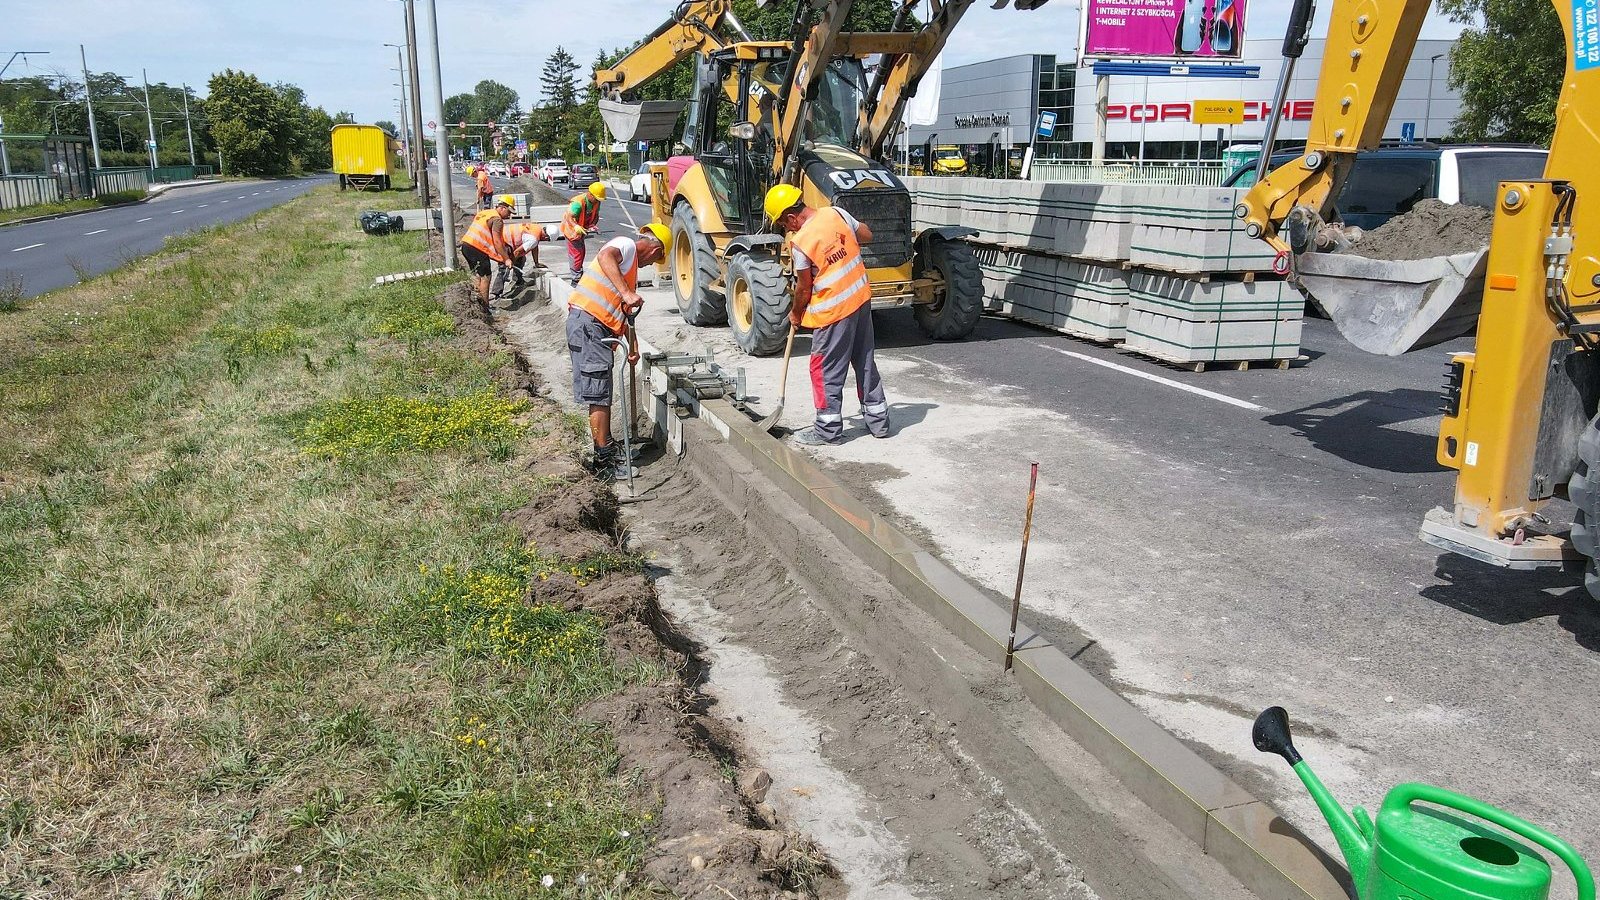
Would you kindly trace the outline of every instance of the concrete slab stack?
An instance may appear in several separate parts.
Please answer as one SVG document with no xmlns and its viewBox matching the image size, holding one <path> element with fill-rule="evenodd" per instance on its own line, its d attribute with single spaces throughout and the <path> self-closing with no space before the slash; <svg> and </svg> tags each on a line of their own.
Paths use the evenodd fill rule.
<svg viewBox="0 0 1600 900">
<path fill-rule="evenodd" d="M 1265 242 L 1248 237 L 1233 213 L 1244 192 L 1233 188 L 1143 186 L 1132 216 L 1129 260 L 1133 265 L 1175 272 L 1211 275 L 1222 273 L 1271 272 L 1275 254 Z"/>
<path fill-rule="evenodd" d="M 1125 348 L 1169 362 L 1187 365 L 1214 362 L 1293 359 L 1298 355 L 1304 300 L 1297 291 L 1282 280 L 1228 281 L 1215 280 L 1204 282 L 1172 274 L 1135 271 L 1131 276 Z"/>
<path fill-rule="evenodd" d="M 1271 273 L 1274 253 L 1263 243 L 1246 236 L 1232 212 L 1244 192 L 1238 189 L 1147 185 L 1004 181 L 966 178 L 910 178 L 917 228 L 957 225 L 974 228 L 988 308 L 1039 325 L 1097 341 L 1124 342 L 1127 349 L 1180 364 L 1293 359 L 1299 352 L 1301 297 Z"/>
</svg>

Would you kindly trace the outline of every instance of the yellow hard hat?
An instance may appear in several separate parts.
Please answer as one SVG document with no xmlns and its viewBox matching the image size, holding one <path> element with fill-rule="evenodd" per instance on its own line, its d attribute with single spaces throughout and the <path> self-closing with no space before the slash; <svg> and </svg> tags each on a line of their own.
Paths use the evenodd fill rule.
<svg viewBox="0 0 1600 900">
<path fill-rule="evenodd" d="M 473 175 L 475 170 L 473 166 L 469 164 L 465 166 L 464 170 L 465 174 L 469 176 Z"/>
<path fill-rule="evenodd" d="M 513 195 L 506 194 L 499 197 L 497 202 L 512 208 L 514 210 L 516 206 L 516 201 Z"/>
<path fill-rule="evenodd" d="M 604 183 L 600 182 L 595 182 L 589 186 L 588 190 L 590 194 L 599 200 L 605 200 L 607 196 L 607 189 Z"/>
<path fill-rule="evenodd" d="M 661 224 L 652 222 L 642 225 L 639 230 L 639 234 L 653 236 L 662 245 L 664 257 L 670 251 L 672 243 L 672 237 L 668 228 Z"/>
<path fill-rule="evenodd" d="M 764 207 L 768 219 L 774 222 L 785 212 L 800 202 L 802 193 L 798 187 L 787 184 L 780 184 L 771 188 L 765 196 Z"/>
</svg>

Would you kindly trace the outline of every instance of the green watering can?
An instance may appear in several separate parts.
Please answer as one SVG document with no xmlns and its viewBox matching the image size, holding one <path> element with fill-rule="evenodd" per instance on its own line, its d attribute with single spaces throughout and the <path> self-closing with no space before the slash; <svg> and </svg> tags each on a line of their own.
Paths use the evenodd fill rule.
<svg viewBox="0 0 1600 900">
<path fill-rule="evenodd" d="M 1386 795 L 1375 822 L 1362 807 L 1346 814 L 1293 746 L 1287 712 L 1276 705 L 1262 712 L 1253 725 L 1253 741 L 1258 750 L 1280 755 L 1293 767 L 1327 821 L 1346 860 L 1359 900 L 1545 900 L 1549 894 L 1552 873 L 1546 859 L 1530 846 L 1482 823 L 1458 817 L 1435 807 L 1468 814 L 1551 852 L 1567 866 L 1575 878 L 1579 900 L 1595 900 L 1595 882 L 1587 865 L 1569 844 L 1540 828 L 1484 802 L 1442 788 L 1414 783 L 1399 784 Z M 1433 806 L 1416 807 L 1419 801 Z"/>
</svg>

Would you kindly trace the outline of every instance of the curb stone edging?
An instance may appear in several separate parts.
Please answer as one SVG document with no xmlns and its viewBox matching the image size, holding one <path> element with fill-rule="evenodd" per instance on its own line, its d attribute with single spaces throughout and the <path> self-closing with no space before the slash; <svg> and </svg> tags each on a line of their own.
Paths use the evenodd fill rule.
<svg viewBox="0 0 1600 900">
<path fill-rule="evenodd" d="M 1337 900 L 1349 897 L 1347 872 L 1293 825 L 1064 654 L 1024 622 L 1019 622 L 1014 669 L 1019 686 L 1034 705 L 1111 771 L 1136 796 L 1261 897 L 1288 900 Z M 865 506 L 803 454 L 774 439 L 726 400 L 700 400 L 681 392 L 674 402 L 693 411 L 758 471 L 784 491 L 874 571 L 977 652 L 999 664 L 1003 659 L 1009 631 L 1009 614 L 961 575 Z M 653 402 L 644 403 L 645 413 L 674 449 L 682 447 L 683 428 L 668 408 L 665 380 L 645 368 Z M 564 310 L 571 287 L 562 279 L 550 278 L 550 305 Z M 641 353 L 655 350 L 641 338 Z"/>
</svg>

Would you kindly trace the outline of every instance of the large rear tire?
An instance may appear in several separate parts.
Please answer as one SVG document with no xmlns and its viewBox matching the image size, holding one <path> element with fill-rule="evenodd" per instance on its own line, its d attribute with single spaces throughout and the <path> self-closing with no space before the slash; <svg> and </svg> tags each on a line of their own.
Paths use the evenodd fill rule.
<svg viewBox="0 0 1600 900">
<path fill-rule="evenodd" d="M 768 356 L 781 352 L 787 339 L 792 298 L 779 261 L 772 255 L 741 253 L 734 256 L 729 263 L 727 277 L 728 321 L 736 341 L 743 351 L 753 356 Z"/>
<path fill-rule="evenodd" d="M 920 329 L 930 338 L 941 341 L 958 340 L 971 335 L 983 313 L 983 290 L 981 270 L 971 246 L 964 242 L 935 236 L 930 238 L 919 256 L 919 270 L 937 272 L 944 280 L 944 289 L 933 304 L 921 304 L 913 307 L 914 317 Z"/>
<path fill-rule="evenodd" d="M 727 322 L 726 299 L 723 293 L 712 286 L 721 274 L 711 240 L 700 230 L 697 216 L 687 204 L 681 204 L 675 209 L 672 220 L 672 250 L 671 271 L 678 308 L 687 324 L 698 326 L 717 326 Z"/>
<path fill-rule="evenodd" d="M 1585 586 L 1592 598 L 1600 599 L 1600 569 L 1596 566 L 1600 557 L 1600 416 L 1596 416 L 1587 427 L 1578 444 L 1579 465 L 1568 483 L 1568 495 L 1575 508 L 1570 538 L 1575 548 L 1586 557 Z"/>
</svg>

